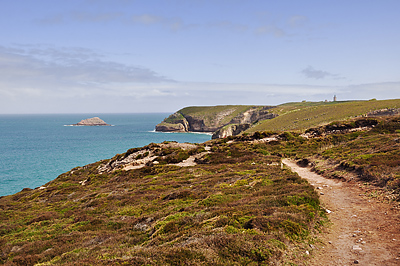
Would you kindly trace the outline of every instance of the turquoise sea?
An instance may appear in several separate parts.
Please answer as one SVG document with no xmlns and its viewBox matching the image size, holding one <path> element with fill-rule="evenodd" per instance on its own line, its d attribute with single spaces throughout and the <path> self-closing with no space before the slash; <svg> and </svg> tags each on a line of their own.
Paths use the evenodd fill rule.
<svg viewBox="0 0 400 266">
<path fill-rule="evenodd" d="M 24 188 L 36 188 L 54 179 L 59 175 L 77 166 L 81 166 L 101 160 L 110 158 L 119 153 L 123 153 L 130 148 L 144 146 L 152 142 L 157 143 L 165 141 L 171 141 L 197 143 L 201 143 L 211 139 L 211 135 L 191 133 L 166 133 L 154 132 L 155 125 L 170 114 L 164 113 L 155 114 L 67 114 L 25 115 L 0 115 L 0 196 L 16 193 Z M 112 126 L 91 127 L 77 126 L 66 126 L 94 116 L 99 117 Z"/>
</svg>

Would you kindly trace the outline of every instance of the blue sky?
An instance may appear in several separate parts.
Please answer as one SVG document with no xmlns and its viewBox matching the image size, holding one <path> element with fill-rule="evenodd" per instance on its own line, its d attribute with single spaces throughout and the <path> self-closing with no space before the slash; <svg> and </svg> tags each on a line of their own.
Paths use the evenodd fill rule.
<svg viewBox="0 0 400 266">
<path fill-rule="evenodd" d="M 356 100 L 400 98 L 400 0 L 279 0 L 62 0 L 0 0 L 0 113 L 66 113 L 173 112 L 185 106 L 239 104 L 273 105 L 291 101 L 316 101 L 331 100 L 336 93 L 339 100 Z"/>
</svg>

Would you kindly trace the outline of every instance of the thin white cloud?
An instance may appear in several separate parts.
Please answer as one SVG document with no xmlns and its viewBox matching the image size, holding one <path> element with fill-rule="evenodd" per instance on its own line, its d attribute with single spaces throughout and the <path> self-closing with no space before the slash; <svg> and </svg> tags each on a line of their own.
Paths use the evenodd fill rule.
<svg viewBox="0 0 400 266">
<path fill-rule="evenodd" d="M 48 25 L 53 25 L 67 23 L 71 21 L 75 21 L 81 23 L 104 23 L 116 21 L 123 22 L 128 22 L 144 26 L 161 26 L 174 32 L 184 30 L 190 30 L 200 28 L 216 28 L 241 33 L 251 31 L 257 35 L 269 35 L 278 38 L 292 36 L 294 32 L 304 28 L 308 21 L 307 17 L 300 15 L 292 16 L 278 23 L 267 18 L 267 22 L 264 22 L 257 26 L 248 24 L 241 24 L 228 20 L 217 20 L 205 21 L 202 23 L 193 23 L 178 16 L 171 17 L 160 15 L 157 13 L 130 14 L 122 12 L 112 12 L 100 13 L 84 11 L 69 11 L 62 14 L 57 14 L 34 20 L 38 23 Z M 269 16 L 263 15 L 264 19 Z"/>
<path fill-rule="evenodd" d="M 323 79 L 327 77 L 332 77 L 337 76 L 337 75 L 330 73 L 326 71 L 314 69 L 312 66 L 309 66 L 307 67 L 300 72 L 306 77 L 312 79 Z"/>
<path fill-rule="evenodd" d="M 159 112 L 179 109 L 183 105 L 249 104 L 276 104 L 292 101 L 319 101 L 331 98 L 334 94 L 338 95 L 339 99 L 400 98 L 400 82 L 394 82 L 345 86 L 318 86 L 291 84 L 244 84 L 193 82 L 173 81 L 147 68 L 129 65 L 108 61 L 100 54 L 91 50 L 82 48 L 63 48 L 29 45 L 10 47 L 0 47 L 0 105 L 0 113 L 55 112 L 147 112 L 154 111 Z M 336 78 L 334 74 L 308 67 L 302 73 L 310 78 L 319 79 L 329 77 Z"/>
<path fill-rule="evenodd" d="M 212 22 L 208 23 L 208 26 L 212 28 L 217 28 L 222 29 L 239 32 L 244 32 L 248 31 L 249 27 L 249 26 L 242 24 L 233 23 L 233 22 L 226 20 L 222 21 Z"/>
<path fill-rule="evenodd" d="M 124 15 L 123 14 L 119 12 L 101 13 L 90 13 L 81 11 L 79 12 L 73 12 L 69 15 L 74 19 L 83 22 L 106 22 L 115 20 L 120 18 Z"/>
<path fill-rule="evenodd" d="M 65 15 L 61 14 L 55 14 L 57 15 L 52 15 L 50 16 L 37 19 L 34 19 L 33 22 L 43 25 L 47 25 L 50 26 L 64 23 L 65 21 Z"/>
<path fill-rule="evenodd" d="M 84 23 L 101 23 L 114 21 L 122 19 L 124 16 L 124 14 L 120 12 L 104 12 L 100 13 L 81 11 L 70 11 L 64 13 L 49 15 L 51 16 L 35 19 L 34 18 L 34 22 L 43 25 L 51 26 L 66 23 L 69 21 L 76 21 Z"/>
<path fill-rule="evenodd" d="M 257 28 L 255 32 L 259 35 L 269 34 L 279 38 L 287 35 L 287 33 L 283 29 L 273 25 L 268 25 L 266 26 L 262 26 Z"/>
<path fill-rule="evenodd" d="M 0 76 L 0 80 L 13 80 L 18 83 L 29 82 L 34 86 L 35 82 L 42 81 L 41 83 L 65 82 L 78 84 L 87 83 L 102 83 L 106 84 L 112 82 L 128 83 L 141 82 L 157 82 L 169 80 L 148 69 L 143 67 L 126 65 L 118 63 L 102 60 L 100 55 L 88 49 L 80 48 L 51 48 L 31 47 L 27 49 L 20 49 L 0 47 L 0 67 L 3 75 Z"/>
<path fill-rule="evenodd" d="M 27 55 L 35 58 L 39 58 L 45 60 L 62 62 L 66 63 L 71 62 L 92 60 L 96 59 L 96 60 L 100 59 L 104 56 L 90 49 L 79 47 L 50 47 L 46 45 L 24 45 L 20 51 L 16 53 L 18 54 Z"/>
<path fill-rule="evenodd" d="M 167 28 L 173 31 L 175 31 L 197 27 L 196 25 L 192 24 L 185 23 L 181 18 L 177 17 L 171 17 L 173 18 L 166 17 L 150 14 L 143 14 L 139 15 L 133 15 L 130 20 L 134 23 L 143 25 L 147 26 L 152 25 L 159 25 Z"/>
<path fill-rule="evenodd" d="M 196 92 L 202 92 L 207 94 L 208 96 L 211 92 L 213 96 L 217 92 L 223 95 L 228 95 L 233 94 L 240 95 L 240 97 L 247 97 L 259 102 L 259 98 L 265 97 L 265 99 L 273 96 L 286 97 L 291 97 L 295 96 L 300 98 L 307 96 L 312 97 L 323 94 L 330 95 L 342 90 L 342 87 L 330 86 L 319 86 L 295 84 L 275 84 L 233 83 L 208 83 L 198 82 L 200 83 L 192 82 L 180 82 L 173 85 L 175 91 L 185 91 L 190 95 Z M 190 90 L 186 89 L 190 87 Z"/>
<path fill-rule="evenodd" d="M 355 84 L 347 86 L 344 89 L 345 94 L 352 95 L 358 95 L 357 99 L 370 99 L 374 98 L 379 99 L 389 99 L 400 98 L 400 82 L 380 82 L 382 83 L 359 84 Z"/>
<path fill-rule="evenodd" d="M 305 16 L 300 15 L 296 15 L 291 17 L 288 19 L 288 25 L 291 27 L 303 27 L 308 22 L 308 18 Z"/>
<path fill-rule="evenodd" d="M 8 90 L 0 90 L 0 113 L 54 112 L 157 112 L 174 111 L 186 106 L 201 105 L 212 105 L 235 104 L 273 105 L 293 101 L 322 101 L 326 99 L 330 99 L 336 94 L 339 100 L 364 99 L 376 98 L 380 99 L 400 97 L 400 82 L 376 84 L 355 85 L 339 87 L 329 86 L 256 84 L 203 83 L 193 82 L 174 82 L 136 83 L 80 84 L 50 84 L 58 87 L 54 90 L 48 87 L 38 88 L 20 87 L 14 88 L 11 96 Z M 4 87 L 0 80 L 0 89 Z"/>
<path fill-rule="evenodd" d="M 0 113 L 28 113 L 71 112 L 87 112 L 104 110 L 104 112 L 113 112 L 117 110 L 127 113 L 129 108 L 147 107 L 140 101 L 145 97 L 160 98 L 173 97 L 170 91 L 161 88 L 154 88 L 150 85 L 167 82 L 173 84 L 173 81 L 162 76 L 149 69 L 141 67 L 121 64 L 104 60 L 95 52 L 81 48 L 71 48 L 67 49 L 50 47 L 46 48 L 42 46 L 22 46 L 18 48 L 0 47 L 0 97 Z M 127 106 L 122 106 L 122 102 Z"/>
<path fill-rule="evenodd" d="M 141 15 L 134 15 L 132 18 L 133 21 L 137 23 L 148 25 L 159 23 L 160 23 L 164 20 L 166 20 L 162 17 L 149 14 L 143 14 Z"/>
</svg>

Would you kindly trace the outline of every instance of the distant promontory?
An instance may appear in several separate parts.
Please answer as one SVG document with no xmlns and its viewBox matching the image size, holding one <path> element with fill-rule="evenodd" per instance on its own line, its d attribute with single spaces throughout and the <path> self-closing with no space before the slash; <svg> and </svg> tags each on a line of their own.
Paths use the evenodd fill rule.
<svg viewBox="0 0 400 266">
<path fill-rule="evenodd" d="M 167 132 L 198 132 L 211 133 L 213 134 L 212 138 L 221 138 L 229 136 L 237 135 L 246 130 L 256 123 L 263 120 L 271 119 L 278 116 L 269 110 L 276 106 L 256 106 L 234 105 L 227 105 L 225 106 L 213 106 L 191 107 L 186 107 L 171 115 L 158 124 L 155 129 L 156 131 Z"/>
<path fill-rule="evenodd" d="M 163 132 L 197 132 L 212 133 L 212 138 L 222 138 L 244 134 L 250 134 L 256 132 L 272 131 L 277 132 L 292 131 L 296 131 L 300 132 L 310 128 L 326 125 L 332 122 L 360 117 L 370 117 L 395 116 L 400 114 L 400 99 L 379 100 L 373 99 L 365 101 L 337 101 L 335 96 L 334 101 L 329 101 L 311 102 L 307 101 L 286 103 L 275 106 L 252 106 L 238 105 L 187 107 L 180 110 L 169 116 L 156 126 L 155 130 Z"/>
<path fill-rule="evenodd" d="M 94 118 L 90 118 L 82 120 L 79 122 L 75 124 L 70 125 L 72 126 L 113 126 L 109 124 L 108 124 L 104 121 L 98 117 L 92 117 Z"/>
</svg>

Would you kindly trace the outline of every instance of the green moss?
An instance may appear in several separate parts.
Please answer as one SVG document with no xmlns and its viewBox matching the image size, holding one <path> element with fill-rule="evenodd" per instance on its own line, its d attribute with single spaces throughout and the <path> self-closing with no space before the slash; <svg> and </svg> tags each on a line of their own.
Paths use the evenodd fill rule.
<svg viewBox="0 0 400 266">
<path fill-rule="evenodd" d="M 225 229 L 225 233 L 226 232 L 229 234 L 236 234 L 242 231 L 237 228 L 233 226 L 229 225 L 230 226 L 225 227 L 224 231 Z"/>
<path fill-rule="evenodd" d="M 219 194 L 214 194 L 216 195 L 212 195 L 205 199 L 200 202 L 200 204 L 207 207 L 211 207 L 224 204 L 230 202 L 228 201 L 232 201 L 234 198 L 235 197 L 231 195 Z"/>
</svg>

